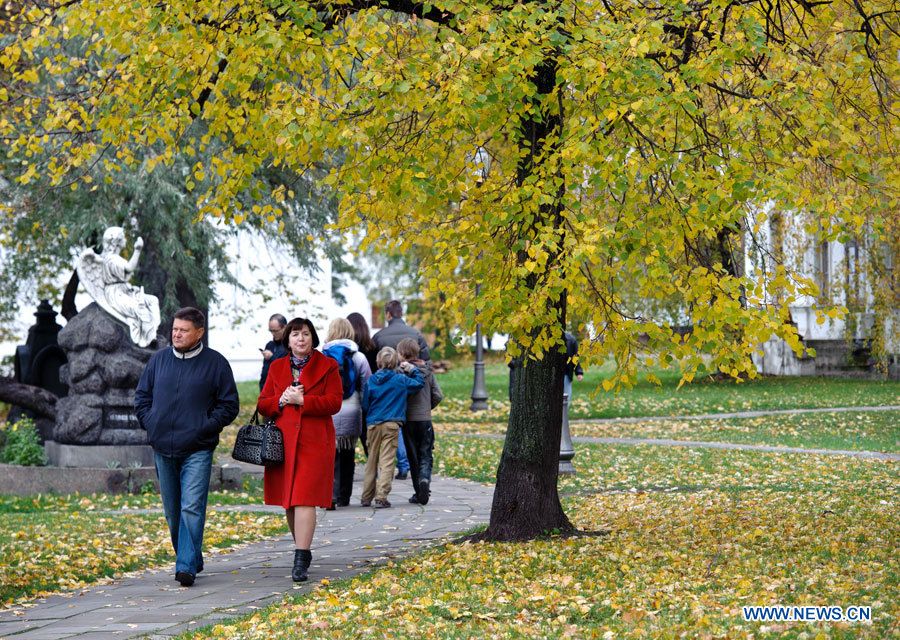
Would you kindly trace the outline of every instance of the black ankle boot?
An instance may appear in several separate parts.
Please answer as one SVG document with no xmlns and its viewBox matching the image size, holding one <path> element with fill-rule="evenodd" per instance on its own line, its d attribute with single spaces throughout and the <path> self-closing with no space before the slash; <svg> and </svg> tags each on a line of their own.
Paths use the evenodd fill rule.
<svg viewBox="0 0 900 640">
<path fill-rule="evenodd" d="M 292 578 L 294 582 L 302 582 L 308 580 L 308 570 L 311 563 L 312 555 L 310 550 L 302 549 L 295 549 L 292 573 Z"/>
</svg>

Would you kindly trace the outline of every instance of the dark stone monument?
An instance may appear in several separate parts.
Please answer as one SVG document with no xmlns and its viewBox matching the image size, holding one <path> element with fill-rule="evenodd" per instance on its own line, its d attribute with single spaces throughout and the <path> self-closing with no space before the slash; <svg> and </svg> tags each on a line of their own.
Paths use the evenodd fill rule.
<svg viewBox="0 0 900 640">
<path fill-rule="evenodd" d="M 68 386 L 60 380 L 60 368 L 66 364 L 66 355 L 57 342 L 61 327 L 56 321 L 57 314 L 47 300 L 42 300 L 34 314 L 36 318 L 35 324 L 29 328 L 26 343 L 17 347 L 14 358 L 14 380 L 21 383 L 40 387 L 60 397 L 67 396 Z M 10 412 L 8 420 L 12 422 L 23 416 L 33 417 L 42 441 L 52 438 L 54 425 L 51 419 L 36 417 L 32 412 L 15 406 Z"/>
<path fill-rule="evenodd" d="M 68 364 L 62 368 L 61 374 L 69 389 L 68 396 L 58 401 L 56 423 L 53 433 L 53 441 L 45 444 L 51 463 L 60 466 L 94 467 L 140 465 L 149 466 L 153 464 L 152 450 L 147 443 L 146 432 L 141 429 L 134 412 L 134 392 L 145 364 L 164 340 L 159 338 L 147 348 L 138 347 L 131 339 L 128 327 L 105 311 L 96 303 L 92 303 L 72 318 L 59 334 L 58 340 L 68 359 Z"/>
</svg>

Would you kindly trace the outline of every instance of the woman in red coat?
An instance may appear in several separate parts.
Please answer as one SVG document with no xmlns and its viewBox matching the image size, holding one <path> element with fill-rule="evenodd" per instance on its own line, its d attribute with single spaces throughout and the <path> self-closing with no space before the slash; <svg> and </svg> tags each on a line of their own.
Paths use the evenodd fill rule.
<svg viewBox="0 0 900 640">
<path fill-rule="evenodd" d="M 310 548 L 316 524 L 316 507 L 330 507 L 332 500 L 335 448 L 335 433 L 331 417 L 341 409 L 343 390 L 337 362 L 314 349 L 320 344 L 315 329 L 309 320 L 296 317 L 286 325 L 283 339 L 288 355 L 272 362 L 264 387 L 258 400 L 258 410 L 264 415 L 273 418 L 284 436 L 285 457 L 283 465 L 265 468 L 264 477 L 264 502 L 268 505 L 279 505 L 285 508 L 287 521 L 296 546 L 292 574 L 293 581 L 306 581 L 311 560 Z"/>
</svg>

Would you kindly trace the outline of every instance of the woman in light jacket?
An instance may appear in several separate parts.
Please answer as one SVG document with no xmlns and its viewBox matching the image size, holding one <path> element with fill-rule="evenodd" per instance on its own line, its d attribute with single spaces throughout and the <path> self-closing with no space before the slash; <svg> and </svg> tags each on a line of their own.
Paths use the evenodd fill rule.
<svg viewBox="0 0 900 640">
<path fill-rule="evenodd" d="M 341 362 L 344 350 L 352 355 L 352 364 L 355 370 L 353 389 L 349 396 L 344 398 L 340 410 L 333 418 L 335 430 L 336 444 L 334 474 L 334 485 L 331 508 L 348 506 L 351 498 L 355 466 L 355 447 L 363 428 L 362 413 L 360 399 L 362 390 L 372 372 L 366 357 L 359 349 L 354 339 L 354 328 L 348 320 L 343 318 L 335 318 L 329 325 L 326 341 L 323 347 L 323 352 Z"/>
</svg>

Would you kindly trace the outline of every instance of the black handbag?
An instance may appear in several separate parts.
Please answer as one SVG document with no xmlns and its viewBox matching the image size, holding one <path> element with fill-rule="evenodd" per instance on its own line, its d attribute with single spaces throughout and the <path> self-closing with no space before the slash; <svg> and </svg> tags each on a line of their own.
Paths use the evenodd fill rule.
<svg viewBox="0 0 900 640">
<path fill-rule="evenodd" d="M 257 465 L 272 466 L 284 463 L 284 447 L 283 434 L 271 418 L 260 425 L 258 410 L 255 410 L 249 423 L 241 427 L 238 432 L 231 456 L 238 461 Z"/>
</svg>

